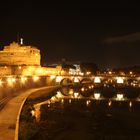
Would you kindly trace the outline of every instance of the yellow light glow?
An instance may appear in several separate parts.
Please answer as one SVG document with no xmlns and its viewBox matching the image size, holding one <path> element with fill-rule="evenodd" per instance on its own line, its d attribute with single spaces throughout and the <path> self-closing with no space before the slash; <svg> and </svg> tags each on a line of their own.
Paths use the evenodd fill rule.
<svg viewBox="0 0 140 140">
<path fill-rule="evenodd" d="M 92 73 L 89 71 L 85 73 L 87 74 L 85 75 L 90 75 Z"/>
<path fill-rule="evenodd" d="M 61 103 L 64 103 L 64 99 L 61 99 Z"/>
<path fill-rule="evenodd" d="M 79 81 L 78 77 L 75 77 L 74 79 L 74 83 L 78 83 Z"/>
<path fill-rule="evenodd" d="M 91 102 L 90 100 L 89 100 L 88 101 L 87 99 L 86 104 L 88 107 Z"/>
<path fill-rule="evenodd" d="M 51 79 L 55 79 L 56 76 L 55 75 L 51 75 L 50 78 Z"/>
<path fill-rule="evenodd" d="M 111 75 L 112 73 L 112 71 L 107 72 Z"/>
<path fill-rule="evenodd" d="M 1 87 L 3 83 L 1 79 L 0 80 L 0 85 Z"/>
<path fill-rule="evenodd" d="M 72 89 L 71 90 L 70 88 L 69 93 L 71 96 L 74 92 L 74 90 Z"/>
<path fill-rule="evenodd" d="M 123 100 L 124 99 L 124 95 L 122 94 L 117 94 L 117 100 Z"/>
<path fill-rule="evenodd" d="M 129 105 L 130 109 L 132 106 L 132 102 L 130 100 Z"/>
<path fill-rule="evenodd" d="M 81 72 L 79 74 L 82 76 L 85 74 Z"/>
<path fill-rule="evenodd" d="M 7 78 L 7 81 L 9 86 L 13 86 L 13 83 L 17 82 L 16 81 L 16 79 L 11 77 Z"/>
<path fill-rule="evenodd" d="M 23 67 L 19 66 L 18 69 L 21 69 Z"/>
<path fill-rule="evenodd" d="M 81 91 L 84 91 L 85 90 L 83 86 L 81 89 Z"/>
<path fill-rule="evenodd" d="M 35 111 L 33 110 L 31 110 L 31 115 L 34 116 L 35 116 Z"/>
<path fill-rule="evenodd" d="M 36 82 L 40 79 L 39 78 L 38 76 L 33 76 L 33 81 Z"/>
<path fill-rule="evenodd" d="M 50 100 L 52 101 L 50 102 L 55 102 L 56 98 L 54 97 L 53 96 Z"/>
<path fill-rule="evenodd" d="M 93 86 L 89 86 L 89 89 L 93 88 L 91 87 Z"/>
<path fill-rule="evenodd" d="M 62 95 L 60 91 L 57 91 L 56 97 L 61 98 L 62 98 Z"/>
<path fill-rule="evenodd" d="M 134 73 L 131 71 L 128 73 L 131 75 Z"/>
<path fill-rule="evenodd" d="M 15 83 L 16 82 L 16 78 L 11 78 L 12 82 Z"/>
<path fill-rule="evenodd" d="M 101 97 L 100 93 L 94 93 L 94 97 L 96 100 L 100 99 L 100 95 Z"/>
<path fill-rule="evenodd" d="M 27 77 L 21 77 L 21 83 L 23 83 L 23 84 L 27 81 Z"/>
<path fill-rule="evenodd" d="M 79 93 L 77 92 L 76 93 L 75 91 L 74 96 L 76 99 L 79 95 Z"/>
<path fill-rule="evenodd" d="M 117 77 L 117 83 L 119 84 L 123 84 L 124 83 L 124 79 L 121 77 Z"/>
<path fill-rule="evenodd" d="M 112 105 L 112 101 L 109 101 L 108 104 L 108 106 L 111 106 Z"/>
<path fill-rule="evenodd" d="M 56 82 L 59 82 L 57 83 L 61 82 L 62 78 L 64 77 L 61 76 L 57 76 L 56 78 Z"/>
<path fill-rule="evenodd" d="M 101 81 L 100 77 L 95 77 L 94 79 L 94 83 L 101 83 Z"/>
</svg>

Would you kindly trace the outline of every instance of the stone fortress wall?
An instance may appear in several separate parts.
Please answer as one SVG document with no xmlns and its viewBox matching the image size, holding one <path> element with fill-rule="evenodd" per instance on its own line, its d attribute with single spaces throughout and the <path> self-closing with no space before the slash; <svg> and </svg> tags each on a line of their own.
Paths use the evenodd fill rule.
<svg viewBox="0 0 140 140">
<path fill-rule="evenodd" d="M 14 42 L 9 45 L 10 46 L 5 46 L 3 50 L 1 51 L 0 52 L 0 76 L 18 75 L 32 76 L 33 75 L 43 76 L 52 75 L 59 75 L 61 71 L 62 74 L 63 73 L 61 65 L 53 68 L 49 67 L 41 67 L 40 62 L 41 59 L 40 50 L 35 47 L 31 46 L 28 46 L 22 45 Z"/>
</svg>

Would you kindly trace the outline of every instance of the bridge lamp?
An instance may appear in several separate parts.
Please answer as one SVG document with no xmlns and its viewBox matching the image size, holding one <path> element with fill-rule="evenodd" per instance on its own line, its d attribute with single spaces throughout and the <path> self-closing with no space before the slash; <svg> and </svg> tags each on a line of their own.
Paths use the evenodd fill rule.
<svg viewBox="0 0 140 140">
<path fill-rule="evenodd" d="M 57 76 L 56 78 L 56 82 L 61 82 L 62 78 L 62 76 Z"/>
<path fill-rule="evenodd" d="M 92 72 L 88 71 L 87 70 L 86 75 L 90 75 L 91 73 Z"/>
<path fill-rule="evenodd" d="M 134 73 L 131 71 L 128 73 L 131 75 Z"/>
<path fill-rule="evenodd" d="M 74 83 L 78 83 L 79 81 L 79 80 L 76 76 L 74 79 Z"/>
<path fill-rule="evenodd" d="M 74 90 L 72 89 L 71 90 L 70 88 L 69 93 L 71 96 L 74 92 Z"/>
<path fill-rule="evenodd" d="M 112 71 L 107 72 L 111 75 L 112 73 Z"/>
<path fill-rule="evenodd" d="M 17 66 L 19 67 L 17 68 L 21 70 L 22 67 L 21 66 Z"/>
<path fill-rule="evenodd" d="M 117 77 L 117 84 L 123 84 L 124 83 L 124 79 L 121 77 Z"/>
<path fill-rule="evenodd" d="M 130 100 L 129 105 L 130 109 L 132 106 L 132 102 Z"/>
<path fill-rule="evenodd" d="M 82 76 L 84 76 L 84 73 L 80 72 L 79 74 Z"/>
<path fill-rule="evenodd" d="M 31 115 L 34 116 L 35 116 L 35 110 L 31 110 Z"/>
<path fill-rule="evenodd" d="M 88 101 L 87 99 L 86 104 L 88 107 L 91 102 L 90 100 L 89 100 Z"/>
<path fill-rule="evenodd" d="M 108 104 L 109 108 L 112 104 L 112 101 L 109 101 Z"/>
<path fill-rule="evenodd" d="M 94 83 L 101 83 L 101 81 L 100 77 L 95 77 L 94 79 Z"/>
<path fill-rule="evenodd" d="M 117 94 L 117 98 L 115 99 L 119 100 L 119 101 L 124 99 L 124 95 L 122 94 Z"/>
<path fill-rule="evenodd" d="M 12 82 L 15 83 L 16 82 L 16 78 L 11 78 Z"/>
<path fill-rule="evenodd" d="M 81 91 L 84 92 L 85 90 L 84 86 L 83 88 L 82 86 Z"/>
<path fill-rule="evenodd" d="M 61 99 L 61 103 L 63 104 L 64 103 L 64 99 Z"/>
<path fill-rule="evenodd" d="M 27 77 L 21 77 L 21 83 L 23 83 L 23 84 L 27 81 Z"/>
<path fill-rule="evenodd" d="M 78 98 L 79 94 L 78 92 L 75 92 L 74 95 L 75 98 Z"/>
<path fill-rule="evenodd" d="M 52 80 L 56 78 L 56 76 L 55 75 L 51 75 L 50 78 L 51 80 L 52 78 Z"/>
<path fill-rule="evenodd" d="M 40 79 L 39 78 L 38 76 L 33 76 L 33 81 L 36 82 Z"/>
<path fill-rule="evenodd" d="M 8 79 L 7 77 L 7 81 L 9 86 L 13 86 L 13 82 L 14 80 L 13 79 L 9 77 Z"/>
<path fill-rule="evenodd" d="M 97 100 L 99 100 L 101 95 L 99 94 L 101 93 L 94 93 L 94 98 Z"/>
</svg>

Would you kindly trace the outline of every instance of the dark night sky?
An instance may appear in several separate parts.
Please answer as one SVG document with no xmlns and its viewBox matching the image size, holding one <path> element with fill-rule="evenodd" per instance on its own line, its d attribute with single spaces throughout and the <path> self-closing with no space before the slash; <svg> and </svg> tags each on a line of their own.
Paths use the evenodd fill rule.
<svg viewBox="0 0 140 140">
<path fill-rule="evenodd" d="M 97 63 L 101 67 L 119 67 L 134 65 L 140 65 L 140 23 L 139 7 L 137 7 L 137 4 L 128 3 L 122 6 L 121 2 L 116 4 L 85 4 L 87 3 L 71 4 L 56 3 L 40 2 L 42 1 L 37 2 L 23 1 L 25 2 L 9 3 L 7 4 L 1 3 L 0 8 L 0 44 L 1 50 L 5 44 L 6 45 L 13 41 L 17 39 L 17 34 L 24 38 L 24 43 L 34 45 L 41 49 L 42 59 L 43 62 L 52 62 L 62 60 L 60 59 L 65 58 L 70 61 L 80 61 L 93 62 Z"/>
</svg>

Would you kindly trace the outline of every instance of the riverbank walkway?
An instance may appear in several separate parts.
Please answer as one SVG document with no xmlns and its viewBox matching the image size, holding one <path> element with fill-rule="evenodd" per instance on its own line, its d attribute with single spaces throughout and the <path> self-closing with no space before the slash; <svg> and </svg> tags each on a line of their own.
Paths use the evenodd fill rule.
<svg viewBox="0 0 140 140">
<path fill-rule="evenodd" d="M 47 86 L 49 87 L 45 87 L 30 89 L 28 90 L 20 93 L 18 96 L 14 97 L 10 100 L 9 101 L 0 112 L 0 140 L 17 140 L 18 134 L 18 128 L 17 121 L 19 121 L 19 117 L 22 106 L 24 102 L 30 94 L 31 94 L 37 91 L 42 90 L 46 90 L 46 94 L 48 92 L 49 94 L 50 88 L 52 88 L 50 89 L 57 87 L 55 86 Z"/>
</svg>

